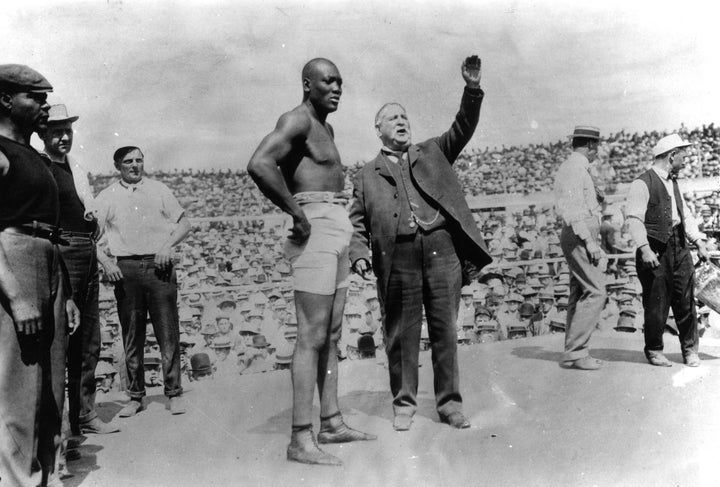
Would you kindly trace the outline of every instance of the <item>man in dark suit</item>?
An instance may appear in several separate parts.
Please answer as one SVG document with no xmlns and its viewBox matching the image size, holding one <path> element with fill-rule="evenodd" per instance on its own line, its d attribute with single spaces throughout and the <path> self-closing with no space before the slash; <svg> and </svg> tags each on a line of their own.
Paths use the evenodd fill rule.
<svg viewBox="0 0 720 487">
<path fill-rule="evenodd" d="M 399 103 L 388 103 L 381 108 L 375 117 L 375 127 L 383 146 L 378 156 L 361 170 L 356 177 L 350 216 L 354 230 L 349 252 L 353 270 L 364 277 L 370 269 L 370 249 L 372 249 L 372 268 L 378 280 L 378 295 L 382 308 L 396 431 L 409 430 L 417 406 L 418 366 L 421 325 L 424 305 L 432 351 L 436 405 L 441 420 L 459 429 L 471 426 L 463 415 L 458 373 L 456 324 L 462 281 L 462 262 L 468 260 L 479 269 L 492 261 L 473 219 L 452 165 L 463 148 L 471 138 L 478 121 L 480 108 L 484 94 L 480 87 L 480 66 L 478 57 L 474 56 L 463 61 L 462 74 L 466 84 L 460 109 L 451 128 L 443 134 L 416 145 L 411 143 L 411 131 L 404 108 Z"/>
</svg>

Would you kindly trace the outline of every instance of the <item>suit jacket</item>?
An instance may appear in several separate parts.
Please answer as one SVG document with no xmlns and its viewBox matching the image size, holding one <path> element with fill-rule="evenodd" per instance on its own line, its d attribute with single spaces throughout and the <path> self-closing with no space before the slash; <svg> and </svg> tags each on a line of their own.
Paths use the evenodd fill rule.
<svg viewBox="0 0 720 487">
<path fill-rule="evenodd" d="M 452 167 L 456 159 L 473 134 L 479 118 L 480 108 L 484 94 L 482 90 L 465 87 L 460 109 L 450 129 L 442 135 L 409 147 L 408 154 L 411 177 L 421 192 L 441 208 L 461 259 L 469 261 L 479 269 L 492 261 L 465 199 L 463 190 Z M 398 225 L 400 206 L 398 183 L 388 171 L 384 155 L 381 151 L 376 158 L 364 166 L 355 177 L 353 194 L 354 200 L 350 209 L 350 218 L 355 230 L 350 245 L 350 258 L 353 263 L 361 258 L 370 259 L 370 250 L 372 250 L 372 263 L 381 297 L 385 295 Z"/>
</svg>

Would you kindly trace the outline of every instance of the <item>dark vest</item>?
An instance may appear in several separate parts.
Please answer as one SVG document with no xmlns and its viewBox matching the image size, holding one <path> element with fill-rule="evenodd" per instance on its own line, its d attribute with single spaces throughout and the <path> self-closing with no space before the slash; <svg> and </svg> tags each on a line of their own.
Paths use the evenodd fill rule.
<svg viewBox="0 0 720 487">
<path fill-rule="evenodd" d="M 645 225 L 648 237 L 662 244 L 666 244 L 673 233 L 672 220 L 671 196 L 667 191 L 663 182 L 654 170 L 649 169 L 638 178 L 646 184 L 649 194 L 649 199 L 647 209 L 645 215 Z M 684 237 L 684 215 L 681 196 L 676 184 L 672 184 L 675 188 L 675 197 L 677 209 L 680 219 L 679 229 L 682 237 Z M 684 238 L 680 240 L 684 243 Z"/>
<path fill-rule="evenodd" d="M 40 154 L 31 147 L 0 136 L 0 149 L 5 155 L 9 161 L 9 168 L 5 176 L 0 177 L 0 228 L 31 223 L 35 221 L 57 226 L 58 218 L 58 188 L 52 174 Z"/>
</svg>

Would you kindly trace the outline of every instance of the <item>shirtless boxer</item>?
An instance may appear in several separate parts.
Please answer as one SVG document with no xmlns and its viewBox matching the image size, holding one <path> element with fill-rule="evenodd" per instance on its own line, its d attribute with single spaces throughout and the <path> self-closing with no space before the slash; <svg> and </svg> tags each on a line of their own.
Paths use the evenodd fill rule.
<svg viewBox="0 0 720 487">
<path fill-rule="evenodd" d="M 344 423 L 337 400 L 337 351 L 348 284 L 349 270 L 348 246 L 353 232 L 345 206 L 349 196 L 344 194 L 344 172 L 334 140 L 333 128 L 326 122 L 327 115 L 337 110 L 342 90 L 342 79 L 336 66 L 327 59 L 318 58 L 307 62 L 302 71 L 303 103 L 280 117 L 274 130 L 263 139 L 248 164 L 248 172 L 265 196 L 292 218 L 293 224 L 284 249 L 292 264 L 298 331 L 298 337 L 293 356 L 291 372 L 293 391 L 292 436 L 287 452 L 288 460 L 311 464 L 343 465 L 340 459 L 319 449 L 312 431 L 312 406 L 316 382 L 320 398 L 320 430 L 316 439 L 321 443 L 339 443 L 362 440 L 373 440 L 377 437 L 350 428 Z"/>
</svg>

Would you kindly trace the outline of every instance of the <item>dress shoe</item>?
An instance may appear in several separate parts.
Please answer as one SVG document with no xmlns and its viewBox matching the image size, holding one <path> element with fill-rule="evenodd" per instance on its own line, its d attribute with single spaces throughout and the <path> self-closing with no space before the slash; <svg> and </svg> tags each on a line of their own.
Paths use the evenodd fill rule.
<svg viewBox="0 0 720 487">
<path fill-rule="evenodd" d="M 344 421 L 342 415 L 338 414 L 329 418 L 321 420 L 320 430 L 317 437 L 318 443 L 322 444 L 335 443 L 343 443 L 355 441 L 368 441 L 377 439 L 376 435 L 369 434 L 350 428 Z"/>
<path fill-rule="evenodd" d="M 134 416 L 137 412 L 142 411 L 144 408 L 142 400 L 137 400 L 131 399 L 125 407 L 119 411 L 118 416 L 124 418 L 130 417 Z"/>
<path fill-rule="evenodd" d="M 701 362 L 698 354 L 694 352 L 690 352 L 684 355 L 684 363 L 689 367 L 699 367 Z"/>
<path fill-rule="evenodd" d="M 470 424 L 461 412 L 453 412 L 446 416 L 441 416 L 441 421 L 455 428 L 460 429 L 465 429 L 471 426 Z"/>
<path fill-rule="evenodd" d="M 98 416 L 88 421 L 80 424 L 80 429 L 82 434 L 106 434 L 118 432 L 121 430 L 118 427 L 110 423 L 106 423 L 102 421 Z"/>
<path fill-rule="evenodd" d="M 174 396 L 169 399 L 169 408 L 172 415 L 178 415 L 186 413 L 186 409 L 184 401 L 181 396 Z"/>
<path fill-rule="evenodd" d="M 395 415 L 393 423 L 393 428 L 397 431 L 408 431 L 410 428 L 413 421 L 412 415 L 400 413 Z"/>
<path fill-rule="evenodd" d="M 291 442 L 287 449 L 287 460 L 306 464 L 334 466 L 340 466 L 344 464 L 340 459 L 319 449 L 318 445 L 311 429 L 306 429 L 299 431 L 293 431 L 291 438 Z"/>
<path fill-rule="evenodd" d="M 673 363 L 669 361 L 663 354 L 659 352 L 654 352 L 656 353 L 651 353 L 646 355 L 648 361 L 652 366 L 671 367 Z"/>
<path fill-rule="evenodd" d="M 576 360 L 570 361 L 564 361 L 564 368 L 569 368 L 581 370 L 596 370 L 600 369 L 602 365 L 601 361 L 592 357 L 588 355 L 588 356 Z"/>
</svg>

